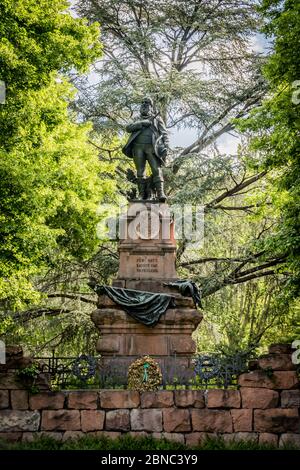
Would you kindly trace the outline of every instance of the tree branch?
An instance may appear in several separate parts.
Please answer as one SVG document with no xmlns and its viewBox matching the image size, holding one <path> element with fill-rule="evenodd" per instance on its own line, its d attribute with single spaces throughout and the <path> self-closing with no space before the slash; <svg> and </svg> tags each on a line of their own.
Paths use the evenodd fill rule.
<svg viewBox="0 0 300 470">
<path fill-rule="evenodd" d="M 268 270 L 264 271 L 265 268 L 273 266 L 280 264 L 285 260 L 285 256 L 284 256 L 271 260 L 256 267 L 241 271 L 242 267 L 248 262 L 244 261 L 223 280 L 217 282 L 213 285 L 207 287 L 207 289 L 203 288 L 203 292 L 202 296 L 206 297 L 216 292 L 222 288 L 229 285 L 233 285 L 242 283 L 258 278 L 276 274 L 276 270 Z"/>
<path fill-rule="evenodd" d="M 229 190 L 227 190 L 217 197 L 205 205 L 205 210 L 208 210 L 215 207 L 218 203 L 229 197 L 236 195 L 242 190 L 253 183 L 257 181 L 263 177 L 267 174 L 267 171 L 263 171 L 258 174 L 247 178 L 242 180 L 242 181 Z"/>
<path fill-rule="evenodd" d="M 60 308 L 40 308 L 36 309 L 31 309 L 26 311 L 20 312 L 15 313 L 13 316 L 13 320 L 15 321 L 19 321 L 19 320 L 23 323 L 33 320 L 40 317 L 44 315 L 51 316 L 56 316 L 61 314 L 70 313 L 71 313 L 71 310 L 68 310 Z"/>
<path fill-rule="evenodd" d="M 66 298 L 74 300 L 78 300 L 82 302 L 92 304 L 97 305 L 97 301 L 91 299 L 87 299 L 87 298 L 80 295 L 75 294 L 61 293 L 55 293 L 51 294 L 48 294 L 48 298 Z"/>
<path fill-rule="evenodd" d="M 250 262 L 255 262 L 257 257 L 263 255 L 264 251 L 261 252 L 245 259 L 241 258 L 237 258 L 219 257 L 212 257 L 202 258 L 195 260 L 194 260 L 187 262 L 183 262 L 179 264 L 180 267 L 184 267 L 197 264 L 203 264 L 207 262 L 214 262 L 218 261 L 231 262 L 245 262 L 243 261 Z"/>
</svg>

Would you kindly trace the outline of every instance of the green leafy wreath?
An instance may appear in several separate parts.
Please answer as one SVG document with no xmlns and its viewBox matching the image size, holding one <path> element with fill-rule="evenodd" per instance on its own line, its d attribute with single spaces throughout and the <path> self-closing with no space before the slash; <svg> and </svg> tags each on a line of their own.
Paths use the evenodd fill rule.
<svg viewBox="0 0 300 470">
<path fill-rule="evenodd" d="M 134 361 L 130 366 L 128 370 L 128 390 L 136 390 L 141 392 L 146 391 L 154 391 L 158 389 L 162 382 L 162 374 L 159 366 L 157 362 L 149 356 L 145 356 Z"/>
</svg>

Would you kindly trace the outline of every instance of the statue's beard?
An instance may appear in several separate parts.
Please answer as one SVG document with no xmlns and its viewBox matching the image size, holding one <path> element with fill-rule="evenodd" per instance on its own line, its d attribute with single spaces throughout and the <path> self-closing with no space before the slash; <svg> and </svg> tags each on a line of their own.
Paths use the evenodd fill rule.
<svg viewBox="0 0 300 470">
<path fill-rule="evenodd" d="M 149 118 L 153 116 L 152 115 L 150 111 L 142 111 L 141 113 L 141 117 L 145 118 Z"/>
</svg>

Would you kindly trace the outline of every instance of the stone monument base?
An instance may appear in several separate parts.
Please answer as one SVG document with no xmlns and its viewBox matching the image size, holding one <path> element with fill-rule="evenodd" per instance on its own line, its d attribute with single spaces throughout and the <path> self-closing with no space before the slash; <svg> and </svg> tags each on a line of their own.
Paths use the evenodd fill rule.
<svg viewBox="0 0 300 470">
<path fill-rule="evenodd" d="M 197 347 L 191 336 L 202 319 L 202 315 L 195 307 L 192 298 L 180 295 L 177 289 L 166 284 L 176 281 L 178 277 L 175 264 L 176 256 L 176 241 L 174 235 L 174 221 L 167 204 L 162 204 L 151 201 L 130 201 L 127 211 L 120 220 L 119 254 L 120 258 L 118 274 L 112 285 L 116 287 L 154 293 L 162 293 L 171 294 L 175 299 L 176 308 L 169 308 L 160 318 L 158 323 L 153 327 L 146 326 L 133 318 L 107 296 L 102 294 L 98 298 L 98 308 L 92 315 L 92 319 L 101 335 L 97 345 L 97 351 L 101 354 L 102 370 L 113 386 L 118 376 L 121 384 L 126 385 L 128 367 L 135 360 L 142 356 L 148 355 L 157 360 L 161 367 L 165 384 L 184 374 L 187 378 L 192 376 L 191 361 Z"/>
<path fill-rule="evenodd" d="M 92 313 L 92 319 L 96 327 L 100 330 L 101 336 L 97 344 L 97 350 L 101 355 L 101 367 L 113 381 L 120 379 L 126 383 L 128 367 L 137 358 L 145 355 L 149 355 L 157 360 L 162 370 L 163 376 L 166 381 L 171 381 L 177 376 L 188 378 L 192 376 L 191 360 L 196 348 L 192 335 L 202 319 L 202 314 L 194 307 L 193 299 L 173 293 L 177 307 L 168 309 L 161 317 L 157 325 L 151 328 L 136 321 L 119 306 L 105 295 L 99 296 L 98 301 L 98 309 Z M 153 291 L 158 291 L 153 285 Z"/>
<path fill-rule="evenodd" d="M 162 279 L 156 278 L 158 279 L 122 279 L 118 278 L 118 279 L 113 280 L 112 285 L 113 287 L 117 287 L 129 289 L 139 290 L 148 292 L 159 293 L 164 293 L 173 295 L 177 293 L 176 289 L 165 284 L 176 281 L 179 278 Z M 190 298 L 185 298 L 189 301 L 191 301 L 189 305 L 195 306 L 194 305 Z"/>
</svg>

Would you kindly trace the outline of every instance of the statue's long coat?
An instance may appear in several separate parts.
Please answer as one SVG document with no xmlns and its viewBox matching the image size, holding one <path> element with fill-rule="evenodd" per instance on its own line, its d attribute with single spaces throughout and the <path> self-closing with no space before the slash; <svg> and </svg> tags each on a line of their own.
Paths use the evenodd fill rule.
<svg viewBox="0 0 300 470">
<path fill-rule="evenodd" d="M 157 118 L 153 118 L 152 123 L 150 127 L 153 132 L 153 146 L 156 157 L 164 164 L 164 158 L 161 153 L 164 148 L 168 147 L 168 134 L 167 130 L 163 121 L 160 117 L 155 117 Z M 122 150 L 124 154 L 128 157 L 133 158 L 133 153 L 132 149 L 134 142 L 136 138 L 141 132 L 144 128 L 140 120 L 136 122 L 131 124 L 126 127 L 127 132 L 132 133 L 128 141 Z"/>
</svg>

